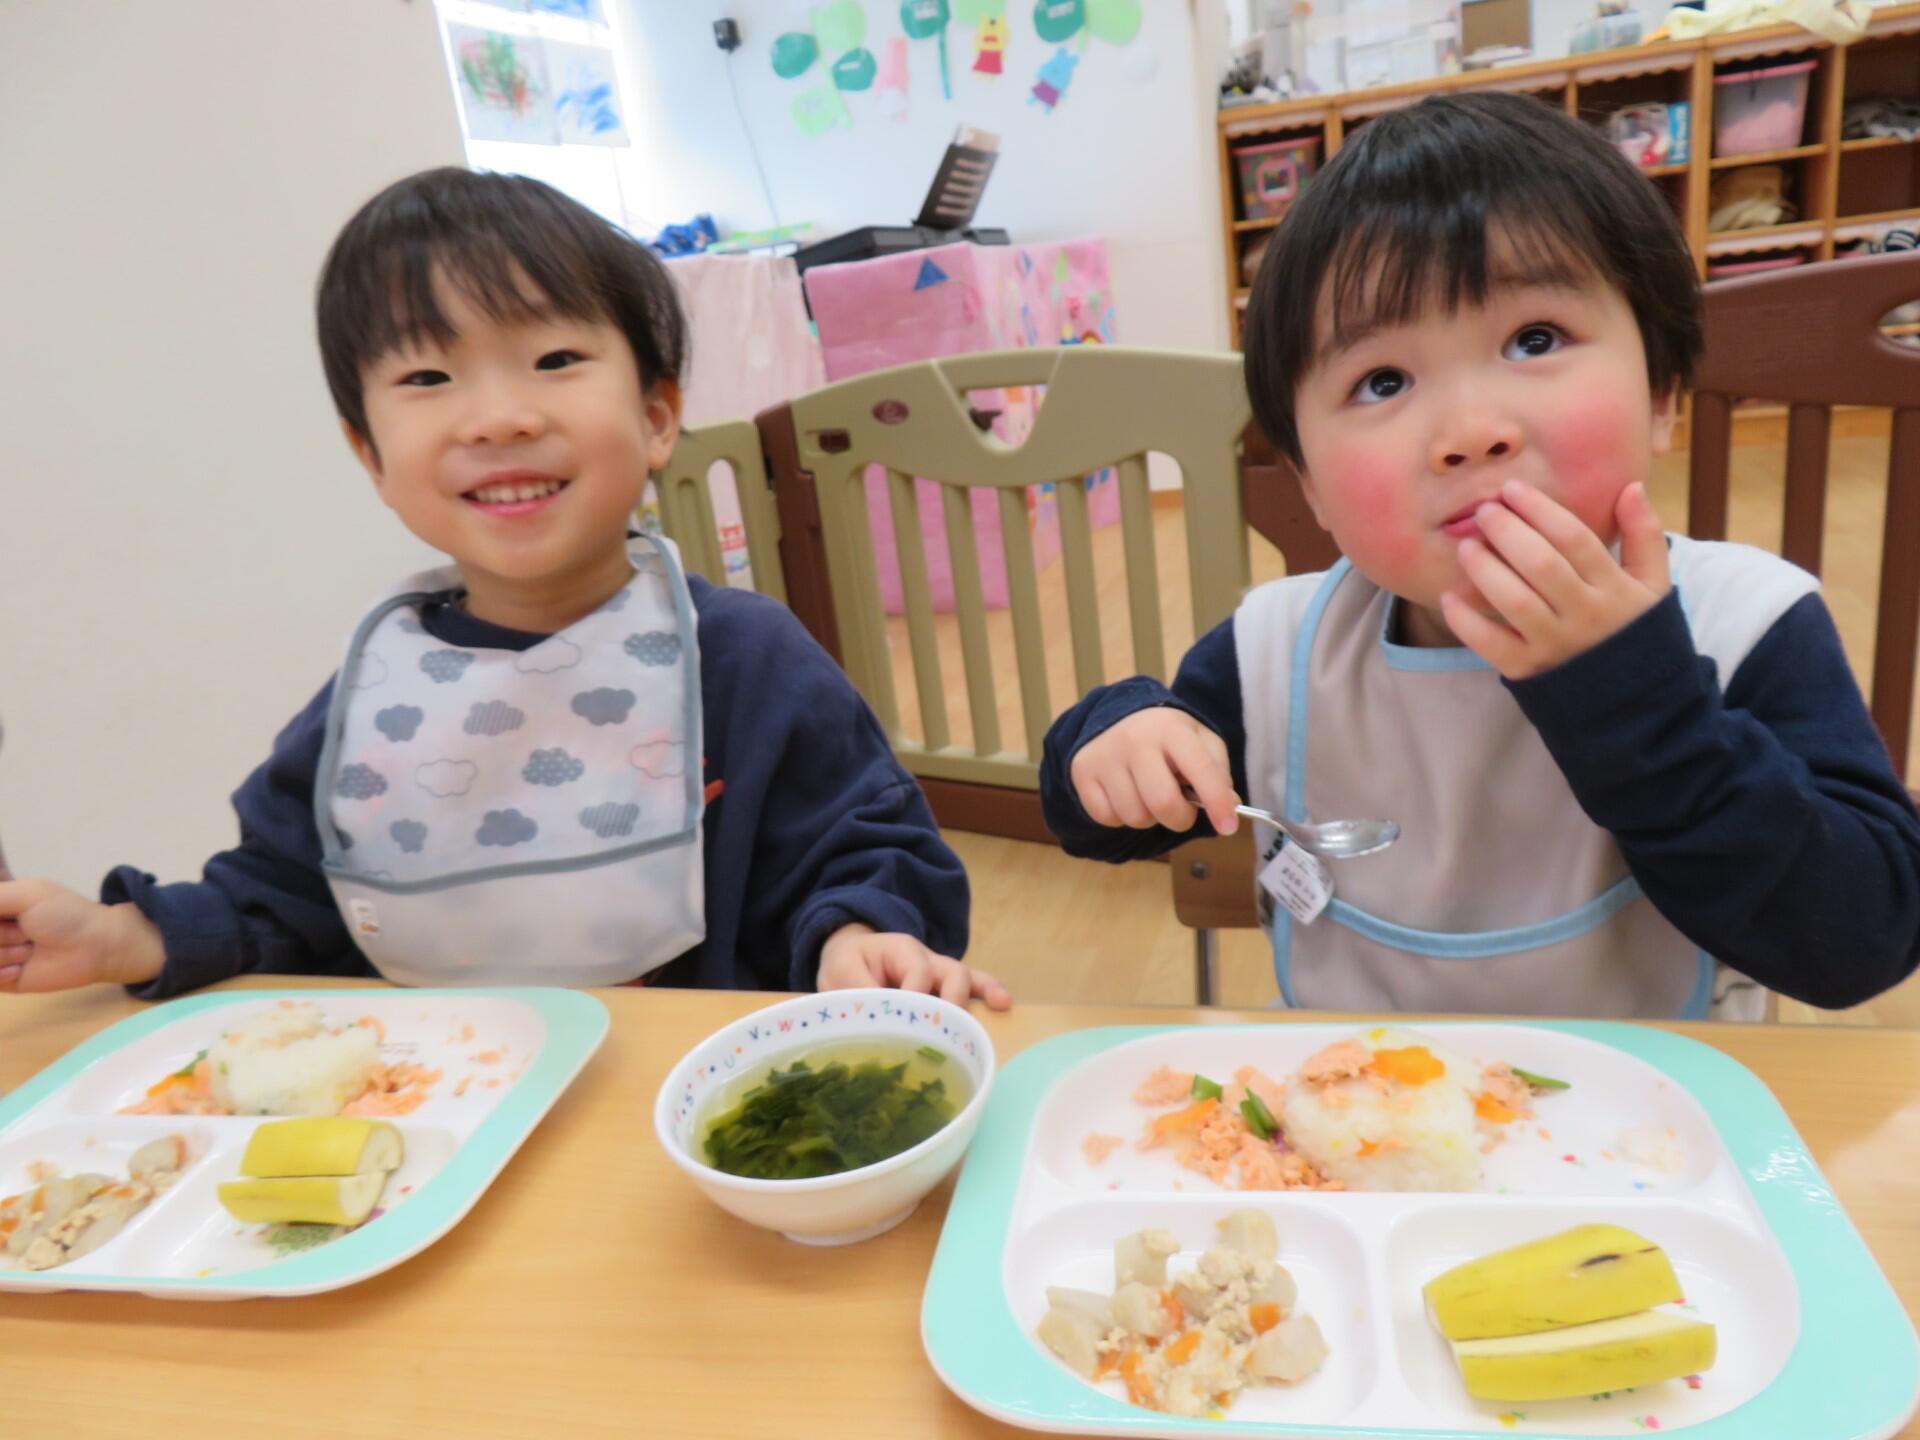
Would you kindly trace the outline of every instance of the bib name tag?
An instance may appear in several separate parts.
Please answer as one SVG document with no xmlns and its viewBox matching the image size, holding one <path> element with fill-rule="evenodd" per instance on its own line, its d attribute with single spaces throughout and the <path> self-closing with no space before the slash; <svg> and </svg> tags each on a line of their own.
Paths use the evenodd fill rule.
<svg viewBox="0 0 1920 1440">
<path fill-rule="evenodd" d="M 1286 843 L 1261 870 L 1258 883 L 1301 924 L 1311 924 L 1323 911 L 1332 897 L 1334 887 L 1331 875 L 1323 862 L 1294 843 Z"/>
</svg>

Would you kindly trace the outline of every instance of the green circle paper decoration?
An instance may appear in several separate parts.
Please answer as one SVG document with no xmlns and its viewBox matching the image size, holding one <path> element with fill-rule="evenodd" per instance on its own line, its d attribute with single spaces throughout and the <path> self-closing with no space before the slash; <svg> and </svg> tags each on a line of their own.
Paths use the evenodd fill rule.
<svg viewBox="0 0 1920 1440">
<path fill-rule="evenodd" d="M 813 28 L 822 54 L 839 55 L 859 49 L 864 43 L 866 28 L 865 12 L 859 0 L 837 0 L 812 12 Z"/>
<path fill-rule="evenodd" d="M 1117 46 L 1125 46 L 1137 36 L 1142 20 L 1141 0 L 1037 0 L 1034 12 L 1034 24 L 1039 37 L 1047 43 L 1064 43 L 1085 28 L 1089 37 Z"/>
<path fill-rule="evenodd" d="M 1142 16 L 1140 0 L 1087 0 L 1087 25 L 1094 38 L 1116 46 L 1122 46 L 1131 42 L 1139 32 Z"/>
<path fill-rule="evenodd" d="M 1087 23 L 1085 0 L 1037 0 L 1034 12 L 1034 24 L 1039 37 L 1047 43 L 1062 43 L 1069 39 Z"/>
<path fill-rule="evenodd" d="M 919 40 L 933 38 L 946 28 L 951 18 L 947 0 L 903 0 L 900 11 L 902 27 L 909 38 Z"/>
<path fill-rule="evenodd" d="M 772 68 L 782 79 L 796 79 L 807 73 L 825 55 L 837 55 L 828 67 L 830 85 L 816 85 L 794 99 L 793 112 L 796 126 L 802 135 L 817 136 L 852 120 L 837 92 L 866 91 L 876 82 L 877 63 L 873 53 L 863 47 L 867 23 L 861 0 L 837 0 L 810 12 L 812 32 L 788 32 L 777 37 L 771 51 Z"/>
<path fill-rule="evenodd" d="M 843 55 L 832 67 L 833 82 L 839 90 L 850 92 L 865 91 L 873 85 L 877 72 L 877 63 L 873 53 L 863 48 L 857 48 Z"/>
<path fill-rule="evenodd" d="M 783 79 L 797 78 L 813 65 L 818 55 L 818 49 L 813 35 L 800 32 L 793 32 L 778 36 L 772 48 L 772 66 L 776 74 Z"/>
</svg>

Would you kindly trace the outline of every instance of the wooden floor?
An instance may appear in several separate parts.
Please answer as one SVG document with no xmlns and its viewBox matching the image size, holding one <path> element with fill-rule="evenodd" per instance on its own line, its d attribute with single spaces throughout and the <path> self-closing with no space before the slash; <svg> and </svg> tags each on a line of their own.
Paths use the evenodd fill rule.
<svg viewBox="0 0 1920 1440">
<path fill-rule="evenodd" d="M 1022 999 L 1119 1003 L 1191 1003 L 1194 993 L 1193 935 L 1172 914 L 1170 870 L 1156 863 L 1113 867 L 1071 860 L 1052 847 L 959 832 L 948 833 L 973 878 L 975 901 L 971 960 L 997 974 Z M 1888 448 L 1884 435 L 1834 441 L 1824 565 L 1826 595 L 1857 675 L 1870 671 Z M 1778 444 L 1735 449 L 1731 538 L 1778 549 L 1784 452 Z M 1193 638 L 1183 520 L 1177 507 L 1155 509 L 1156 547 L 1169 664 L 1175 665 Z M 1245 1008 L 1278 1003 L 1269 950 L 1262 935 L 1249 931 L 1223 933 L 1219 971 L 1222 1003 Z M 1111 525 L 1095 536 L 1108 679 L 1134 673 L 1117 526 Z M 1783 1001 L 1782 1019 L 1800 1023 L 1920 1025 L 1920 978 L 1854 1011 L 1826 1012 Z M 998 685 L 994 705 L 1008 749 L 1024 749 L 1010 628 L 1004 610 L 988 617 Z M 1065 635 L 1065 592 L 1055 564 L 1041 579 L 1045 630 L 1062 641 L 1049 647 L 1049 682 L 1056 707 L 1077 690 Z M 957 631 L 950 617 L 938 617 L 948 719 L 956 745 L 972 743 Z M 1652 492 L 1668 529 L 1686 530 L 1686 462 L 1683 454 L 1658 461 Z M 892 635 L 896 687 L 905 733 L 921 734 L 904 622 L 895 622 Z M 1252 562 L 1256 582 L 1285 573 L 1277 553 L 1256 538 Z M 1920 783 L 1914 764 L 1908 763 L 1909 784 Z"/>
</svg>

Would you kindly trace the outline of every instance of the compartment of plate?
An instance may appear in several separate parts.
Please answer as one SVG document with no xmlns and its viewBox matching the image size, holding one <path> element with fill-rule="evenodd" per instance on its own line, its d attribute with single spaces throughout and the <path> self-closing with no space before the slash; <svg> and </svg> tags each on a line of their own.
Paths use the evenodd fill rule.
<svg viewBox="0 0 1920 1440">
<path fill-rule="evenodd" d="M 1486 1157 L 1481 1192 L 1609 1196 L 1681 1194 L 1724 1172 L 1726 1154 L 1707 1115 L 1695 1099 L 1643 1061 L 1583 1038 L 1526 1026 L 1424 1024 L 1410 1027 L 1482 1065 L 1496 1059 L 1568 1082 L 1570 1089 L 1535 1098 L 1535 1118 L 1501 1127 L 1502 1140 Z M 1314 1052 L 1353 1033 L 1351 1026 L 1204 1026 L 1140 1038 L 1088 1057 L 1064 1073 L 1039 1105 L 1032 1126 L 1029 1165 L 1064 1185 L 1083 1192 L 1220 1193 L 1207 1176 L 1179 1164 L 1165 1148 L 1141 1151 L 1135 1145 L 1151 1119 L 1172 1107 L 1139 1105 L 1131 1096 L 1157 1067 L 1202 1074 L 1225 1084 L 1243 1064 L 1284 1082 Z M 1091 1135 L 1112 1136 L 1125 1142 L 1096 1163 L 1082 1148 Z"/>
<path fill-rule="evenodd" d="M 1233 1420 L 1337 1425 L 1358 1408 L 1378 1384 L 1384 1330 L 1371 1319 L 1382 1297 L 1359 1232 L 1329 1208 L 1295 1195 L 1098 1198 L 1056 1209 L 1010 1235 L 1002 1265 L 1008 1305 L 1031 1344 L 1065 1375 L 1122 1401 L 1126 1391 L 1117 1376 L 1094 1384 L 1070 1370 L 1034 1334 L 1047 1309 L 1046 1288 L 1064 1286 L 1111 1295 L 1114 1290 L 1113 1244 L 1127 1234 L 1154 1227 L 1170 1230 L 1183 1248 L 1166 1264 L 1169 1280 L 1193 1268 L 1203 1251 L 1218 1243 L 1216 1222 L 1237 1211 L 1258 1208 L 1273 1218 L 1279 1237 L 1278 1262 L 1291 1273 L 1299 1289 L 1295 1309 L 1313 1316 L 1326 1340 L 1329 1354 L 1316 1372 L 1296 1385 L 1250 1384 L 1226 1412 Z"/>
<path fill-rule="evenodd" d="M 1785 1368 L 1801 1329 L 1799 1296 L 1790 1266 L 1773 1237 L 1758 1226 L 1706 1208 L 1663 1201 L 1639 1201 L 1598 1210 L 1586 1204 L 1466 1198 L 1433 1202 L 1399 1216 L 1382 1238 L 1383 1269 L 1390 1278 L 1391 1345 L 1400 1380 L 1435 1427 L 1486 1430 L 1505 1427 L 1502 1417 L 1523 1416 L 1527 1428 L 1567 1434 L 1634 1435 L 1682 1428 L 1734 1410 L 1763 1392 Z M 1711 1323 L 1716 1328 L 1717 1358 L 1709 1372 L 1692 1380 L 1674 1380 L 1599 1397 L 1508 1404 L 1473 1399 L 1467 1393 L 1447 1342 L 1425 1312 L 1425 1283 L 1454 1266 L 1593 1221 L 1620 1225 L 1662 1247 L 1682 1285 L 1684 1303 L 1660 1307 Z"/>
</svg>

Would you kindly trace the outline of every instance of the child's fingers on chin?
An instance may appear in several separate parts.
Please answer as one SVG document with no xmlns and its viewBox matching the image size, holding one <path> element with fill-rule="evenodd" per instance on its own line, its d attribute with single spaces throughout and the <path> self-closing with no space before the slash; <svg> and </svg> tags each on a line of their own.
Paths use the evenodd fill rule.
<svg viewBox="0 0 1920 1440">
<path fill-rule="evenodd" d="M 1517 629 L 1528 623 L 1539 623 L 1553 616 L 1551 606 L 1504 558 L 1479 541 L 1467 540 L 1460 545 L 1460 563 L 1468 578 L 1490 607 Z"/>
<path fill-rule="evenodd" d="M 1580 576 L 1590 581 L 1612 561 L 1606 545 L 1578 515 L 1542 491 L 1518 482 L 1511 482 L 1502 490 L 1502 499 L 1569 562 Z"/>
<path fill-rule="evenodd" d="M 1456 638 L 1482 658 L 1504 671 L 1515 659 L 1524 646 L 1517 634 L 1504 625 L 1480 613 L 1467 599 L 1456 592 L 1446 592 L 1442 597 L 1443 613 Z"/>
</svg>

